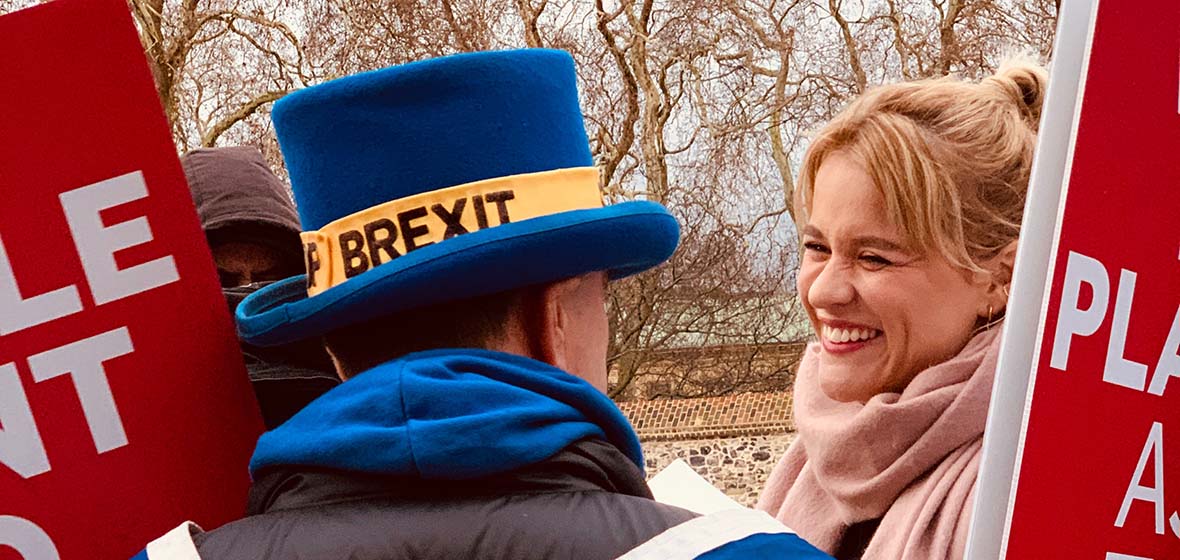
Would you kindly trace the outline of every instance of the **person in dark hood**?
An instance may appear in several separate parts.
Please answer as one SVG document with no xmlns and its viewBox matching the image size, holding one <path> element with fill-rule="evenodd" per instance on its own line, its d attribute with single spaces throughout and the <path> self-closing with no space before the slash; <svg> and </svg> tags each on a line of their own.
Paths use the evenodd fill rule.
<svg viewBox="0 0 1180 560">
<path fill-rule="evenodd" d="M 272 282 L 302 273 L 304 268 L 298 216 L 284 184 L 270 169 L 262 154 L 253 146 L 199 148 L 186 153 L 181 160 L 199 216 L 215 261 L 225 297 L 232 314 L 245 297 Z M 270 348 L 241 342 L 243 355 L 267 430 L 276 427 L 313 400 L 339 383 L 330 360 L 317 338 Z"/>
</svg>

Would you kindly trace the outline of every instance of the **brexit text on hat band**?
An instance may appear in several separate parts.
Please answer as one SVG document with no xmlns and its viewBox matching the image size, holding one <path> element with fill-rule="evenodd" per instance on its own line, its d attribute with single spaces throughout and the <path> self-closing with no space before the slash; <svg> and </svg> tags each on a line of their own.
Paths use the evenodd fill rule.
<svg viewBox="0 0 1180 560">
<path fill-rule="evenodd" d="M 335 221 L 316 231 L 303 233 L 308 295 L 312 296 L 408 253 L 462 235 L 510 223 L 574 210 L 600 208 L 602 204 L 596 167 L 565 169 L 490 179 L 408 197 L 373 207 Z"/>
</svg>

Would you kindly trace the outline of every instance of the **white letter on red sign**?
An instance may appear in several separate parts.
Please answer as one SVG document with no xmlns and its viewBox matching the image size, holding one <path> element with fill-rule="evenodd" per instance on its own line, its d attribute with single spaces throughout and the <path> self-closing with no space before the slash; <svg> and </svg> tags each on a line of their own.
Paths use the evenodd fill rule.
<svg viewBox="0 0 1180 560">
<path fill-rule="evenodd" d="M 81 311 L 82 307 L 76 287 L 71 285 L 26 299 L 21 295 L 11 263 L 1 240 L 0 243 L 0 337 Z"/>
<path fill-rule="evenodd" d="M 1073 335 L 1089 336 L 1096 332 L 1104 319 L 1109 299 L 1109 279 L 1102 263 L 1090 257 L 1071 251 L 1068 258 L 1052 352 L 1050 366 L 1065 372 Z M 1088 284 L 1093 288 L 1093 300 L 1087 310 L 1078 309 L 1082 282 Z"/>
<path fill-rule="evenodd" d="M 60 556 L 54 544 L 48 535 L 35 524 L 19 517 L 0 515 L 0 547 L 7 546 L 15 549 L 19 557 L 25 560 L 59 560 Z"/>
<path fill-rule="evenodd" d="M 1116 297 L 1103 377 L 1104 381 L 1139 391 L 1143 391 L 1146 383 L 1148 366 L 1124 358 L 1126 339 L 1136 280 L 1136 273 L 1123 269 L 1121 273 Z"/>
<path fill-rule="evenodd" d="M 1170 377 L 1180 377 L 1180 308 L 1178 308 L 1177 313 L 1155 369 L 1148 392 L 1154 395 L 1163 395 L 1166 386 Z"/>
<path fill-rule="evenodd" d="M 1155 533 L 1163 536 L 1165 528 L 1164 500 L 1163 439 L 1163 425 L 1159 422 L 1154 422 L 1116 519 L 1115 527 L 1121 528 L 1124 524 L 1132 503 L 1137 500 L 1152 502 L 1155 506 Z M 1142 479 L 1149 459 L 1154 452 L 1154 476 L 1155 487 L 1146 487 L 1139 484 Z"/>
<path fill-rule="evenodd" d="M 71 374 L 85 416 L 98 452 L 103 453 L 126 445 L 128 441 L 102 363 L 134 351 L 127 327 L 123 327 L 33 356 L 27 359 L 34 378 L 38 383 L 65 374 Z"/>
<path fill-rule="evenodd" d="M 114 258 L 115 252 L 151 241 L 153 237 L 146 218 L 140 217 L 108 227 L 104 226 L 99 214 L 103 210 L 146 197 L 147 192 L 142 173 L 137 171 L 60 194 L 60 199 L 96 304 L 100 305 L 149 290 L 179 280 L 174 260 L 169 256 L 120 270 Z"/>
<path fill-rule="evenodd" d="M 13 363 L 0 365 L 0 427 L 0 463 L 8 467 L 22 477 L 27 479 L 51 470 L 48 458 L 17 370 Z"/>
</svg>

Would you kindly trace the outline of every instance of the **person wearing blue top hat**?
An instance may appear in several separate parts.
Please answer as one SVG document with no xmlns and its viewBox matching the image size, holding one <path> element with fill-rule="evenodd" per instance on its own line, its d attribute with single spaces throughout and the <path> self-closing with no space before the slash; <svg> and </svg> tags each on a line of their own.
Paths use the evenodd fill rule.
<svg viewBox="0 0 1180 560">
<path fill-rule="evenodd" d="M 347 77 L 292 93 L 275 104 L 273 118 L 300 215 L 307 273 L 263 288 L 246 298 L 236 309 L 240 337 L 253 344 L 279 344 L 321 336 L 344 382 L 259 439 L 250 467 L 253 483 L 246 518 L 206 533 L 186 523 L 148 547 L 143 558 L 276 559 L 504 558 L 509 559 L 586 559 L 667 557 L 670 546 L 694 558 L 681 544 L 692 539 L 709 558 L 756 557 L 827 558 L 799 540 L 782 541 L 786 529 L 763 514 L 754 522 L 713 530 L 692 512 L 655 502 L 644 480 L 642 452 L 635 432 L 605 392 L 608 327 L 604 303 L 607 282 L 654 267 L 671 256 L 679 241 L 679 225 L 663 206 L 639 200 L 604 206 L 579 106 L 573 60 L 562 51 L 532 49 L 455 55 Z"/>
</svg>

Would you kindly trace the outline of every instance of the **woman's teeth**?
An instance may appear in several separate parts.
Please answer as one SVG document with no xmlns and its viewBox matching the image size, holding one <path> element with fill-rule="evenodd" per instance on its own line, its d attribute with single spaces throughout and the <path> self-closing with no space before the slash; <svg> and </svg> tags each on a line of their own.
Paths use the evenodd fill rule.
<svg viewBox="0 0 1180 560">
<path fill-rule="evenodd" d="M 880 334 L 880 331 L 873 329 L 844 329 L 832 328 L 825 325 L 822 328 L 822 336 L 827 340 L 834 343 L 844 343 L 851 342 L 866 341 L 876 337 Z"/>
</svg>

